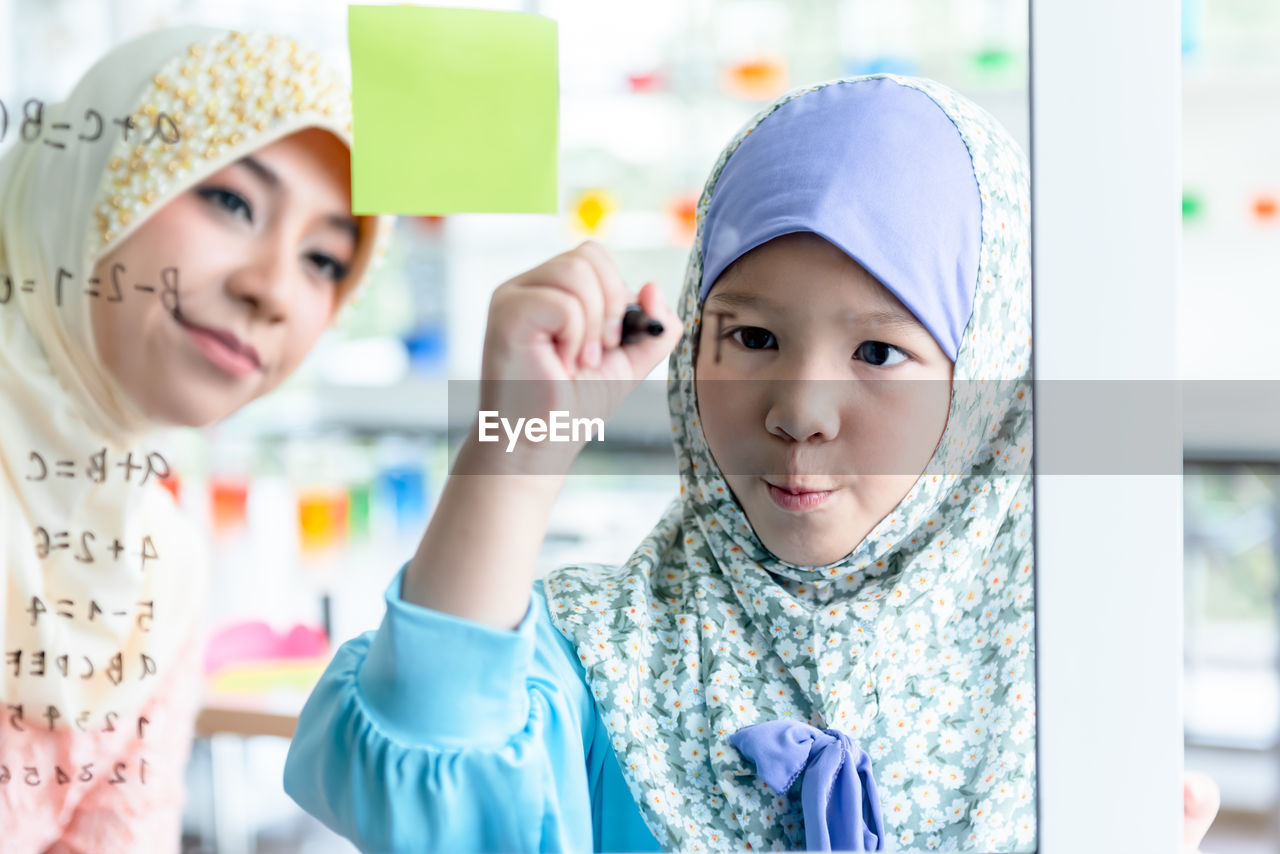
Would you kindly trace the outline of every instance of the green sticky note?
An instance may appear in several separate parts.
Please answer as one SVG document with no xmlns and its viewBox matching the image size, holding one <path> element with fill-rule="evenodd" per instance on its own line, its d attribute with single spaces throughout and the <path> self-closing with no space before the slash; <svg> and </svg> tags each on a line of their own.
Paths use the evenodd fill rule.
<svg viewBox="0 0 1280 854">
<path fill-rule="evenodd" d="M 418 215 L 469 212 L 557 212 L 557 175 L 559 94 L 556 23 L 545 17 L 510 12 L 404 5 L 352 6 L 348 18 L 353 107 L 353 213 L 360 214 L 389 213 Z"/>
</svg>

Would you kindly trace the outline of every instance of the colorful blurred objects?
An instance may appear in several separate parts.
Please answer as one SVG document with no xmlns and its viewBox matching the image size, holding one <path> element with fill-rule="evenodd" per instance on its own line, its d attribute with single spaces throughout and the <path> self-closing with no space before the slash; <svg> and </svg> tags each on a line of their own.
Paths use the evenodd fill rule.
<svg viewBox="0 0 1280 854">
<path fill-rule="evenodd" d="M 678 245 L 691 246 L 696 238 L 698 193 L 692 192 L 675 197 L 668 205 L 667 209 L 674 226 L 674 240 Z"/>
<path fill-rule="evenodd" d="M 660 91 L 667 88 L 667 81 L 661 73 L 656 71 L 635 73 L 627 75 L 628 90 L 634 94 L 640 94 Z"/>
<path fill-rule="evenodd" d="M 366 537 L 370 532 L 370 526 L 372 507 L 372 484 L 365 481 L 351 484 L 348 490 L 348 530 L 351 538 Z"/>
<path fill-rule="evenodd" d="M 173 497 L 177 501 L 181 501 L 181 487 L 180 478 L 175 474 L 171 474 L 170 476 L 161 480 L 160 483 Z"/>
<path fill-rule="evenodd" d="M 308 660 L 264 661 L 233 666 L 212 675 L 208 681 L 207 688 L 210 694 L 217 696 L 253 694 L 266 694 L 274 692 L 303 692 L 314 688 L 329 661 L 327 656 Z"/>
<path fill-rule="evenodd" d="M 447 368 L 447 357 L 448 335 L 447 330 L 442 324 L 430 324 L 417 327 L 402 336 L 401 341 L 408 355 L 409 363 L 413 371 L 422 374 L 440 373 Z"/>
<path fill-rule="evenodd" d="M 210 512 L 213 529 L 217 532 L 223 532 L 236 528 L 244 523 L 246 516 L 247 499 L 249 486 L 247 482 L 239 478 L 223 477 L 215 477 L 210 480 Z"/>
<path fill-rule="evenodd" d="M 1203 18 L 1200 0 L 1181 0 L 1181 50 L 1184 57 L 1193 56 L 1200 48 Z"/>
<path fill-rule="evenodd" d="M 751 59 L 731 65 L 726 71 L 724 77 L 725 88 L 730 92 L 741 97 L 762 100 L 771 99 L 783 93 L 787 87 L 788 76 L 785 62 L 781 58 L 764 56 Z"/>
<path fill-rule="evenodd" d="M 1253 212 L 1257 219 L 1261 221 L 1270 221 L 1276 218 L 1278 211 L 1278 206 L 1276 197 L 1268 194 L 1261 194 L 1256 196 L 1253 202 Z"/>
<path fill-rule="evenodd" d="M 572 218 L 575 226 L 589 235 L 596 235 L 604 228 L 610 215 L 617 209 L 616 200 L 607 191 L 600 189 L 593 189 L 583 192 L 574 203 Z"/>
<path fill-rule="evenodd" d="M 979 52 L 973 56 L 973 65 L 981 71 L 989 73 L 1002 72 L 1015 66 L 1017 57 L 1010 51 L 1002 48 L 991 48 Z"/>
<path fill-rule="evenodd" d="M 321 628 L 296 624 L 288 632 L 280 633 L 260 619 L 229 624 L 213 633 L 206 647 L 204 663 L 205 674 L 213 674 L 231 666 L 251 662 L 267 662 L 294 659 L 309 659 L 328 656 L 330 649 L 329 641 Z"/>
<path fill-rule="evenodd" d="M 405 464 L 391 466 L 380 470 L 375 488 L 380 492 L 385 494 L 394 510 L 397 526 L 400 530 L 415 529 L 425 520 L 427 510 L 426 479 L 423 470 L 417 466 Z"/>
<path fill-rule="evenodd" d="M 298 492 L 298 523 L 301 546 L 305 550 L 317 550 L 333 547 L 344 539 L 347 531 L 348 509 L 348 496 L 346 492 L 338 489 L 315 487 Z"/>
<path fill-rule="evenodd" d="M 1203 207 L 1202 200 L 1196 195 L 1190 192 L 1184 191 L 1182 195 L 1182 216 L 1184 220 L 1194 219 L 1201 215 Z"/>
</svg>

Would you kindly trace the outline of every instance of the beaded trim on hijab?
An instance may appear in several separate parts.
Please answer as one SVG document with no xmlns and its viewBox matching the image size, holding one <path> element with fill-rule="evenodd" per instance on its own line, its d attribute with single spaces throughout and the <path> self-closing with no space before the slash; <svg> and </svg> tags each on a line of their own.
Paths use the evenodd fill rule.
<svg viewBox="0 0 1280 854">
<path fill-rule="evenodd" d="M 136 117 L 139 127 L 154 123 L 161 114 L 171 118 L 178 131 L 178 142 L 155 140 L 144 144 L 117 139 L 93 204 L 94 226 L 89 236 L 89 254 L 96 257 L 152 206 L 190 184 L 191 177 L 244 142 L 247 135 L 268 130 L 273 124 L 303 114 L 315 114 L 349 141 L 353 130 L 348 84 L 319 54 L 281 35 L 232 31 L 203 43 L 192 44 L 183 55 L 174 56 L 155 74 L 137 102 Z M 392 229 L 382 226 L 377 233 L 371 264 L 384 257 Z"/>
</svg>

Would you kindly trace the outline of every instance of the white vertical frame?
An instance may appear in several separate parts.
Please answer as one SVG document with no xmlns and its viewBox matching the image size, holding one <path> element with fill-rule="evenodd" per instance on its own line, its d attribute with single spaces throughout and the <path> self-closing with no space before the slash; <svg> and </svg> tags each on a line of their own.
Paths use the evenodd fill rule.
<svg viewBox="0 0 1280 854">
<path fill-rule="evenodd" d="M 1178 4 L 1167 0 L 1030 0 L 1035 372 L 1037 380 L 1176 380 L 1177 374 L 1175 307 L 1180 235 L 1180 49 Z M 1037 474 L 1036 505 L 1039 850 L 1048 854 L 1075 852 L 1176 852 L 1181 850 L 1182 495 L 1179 459 L 1170 459 L 1166 476 Z M 1036 454 L 1053 456 L 1072 445 L 1072 418 L 1036 407 Z M 1176 406 L 1168 422 L 1180 435 Z"/>
</svg>

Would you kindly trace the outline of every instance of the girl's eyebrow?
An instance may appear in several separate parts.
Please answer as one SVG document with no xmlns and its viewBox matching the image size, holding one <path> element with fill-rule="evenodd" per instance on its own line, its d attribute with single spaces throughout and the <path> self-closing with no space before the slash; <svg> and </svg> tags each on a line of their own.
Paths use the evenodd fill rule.
<svg viewBox="0 0 1280 854">
<path fill-rule="evenodd" d="M 250 154 L 236 161 L 237 165 L 241 165 L 247 168 L 272 190 L 277 191 L 281 189 L 282 183 L 278 175 Z M 325 218 L 325 223 L 346 233 L 354 240 L 358 240 L 358 228 L 354 218 L 344 214 L 334 213 Z"/>
<path fill-rule="evenodd" d="M 730 307 L 745 308 L 756 307 L 767 310 L 776 308 L 775 304 L 766 298 L 754 295 L 729 292 L 712 293 L 707 299 L 706 303 L 714 302 Z"/>
<path fill-rule="evenodd" d="M 903 312 L 892 309 L 881 309 L 869 312 L 847 313 L 847 317 L 872 326 L 890 328 L 915 330 L 924 328 L 917 318 L 909 312 Z"/>
<path fill-rule="evenodd" d="M 874 310 L 857 312 L 845 312 L 841 319 L 880 328 L 894 329 L 923 330 L 923 326 L 913 314 L 892 308 L 882 308 Z M 768 299 L 758 295 L 728 292 L 712 293 L 706 300 L 706 304 L 710 304 L 714 301 L 716 305 L 731 308 L 756 308 L 765 312 L 778 311 L 777 305 Z"/>
</svg>

